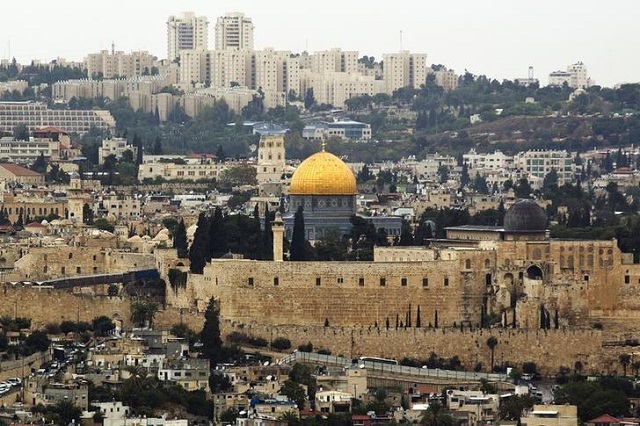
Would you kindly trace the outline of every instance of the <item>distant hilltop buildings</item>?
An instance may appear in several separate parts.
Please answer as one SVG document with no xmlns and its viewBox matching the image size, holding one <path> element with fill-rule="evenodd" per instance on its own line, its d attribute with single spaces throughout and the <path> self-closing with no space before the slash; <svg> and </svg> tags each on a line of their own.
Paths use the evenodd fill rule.
<svg viewBox="0 0 640 426">
<path fill-rule="evenodd" d="M 568 66 L 566 71 L 555 71 L 549 74 L 549 86 L 561 86 L 566 83 L 569 87 L 577 89 L 585 89 L 595 84 L 587 75 L 587 66 L 582 62 L 578 62 Z"/>
</svg>

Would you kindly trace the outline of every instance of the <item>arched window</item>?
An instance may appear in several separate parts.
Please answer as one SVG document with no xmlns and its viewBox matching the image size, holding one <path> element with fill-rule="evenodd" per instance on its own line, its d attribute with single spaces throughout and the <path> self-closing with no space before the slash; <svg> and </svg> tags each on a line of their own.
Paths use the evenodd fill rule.
<svg viewBox="0 0 640 426">
<path fill-rule="evenodd" d="M 486 269 L 490 268 L 491 264 L 490 260 L 488 259 L 487 258 L 484 262 L 484 268 Z"/>
<path fill-rule="evenodd" d="M 528 279 L 537 280 L 542 280 L 543 276 L 542 270 L 536 265 L 531 265 L 527 270 L 527 277 Z"/>
</svg>

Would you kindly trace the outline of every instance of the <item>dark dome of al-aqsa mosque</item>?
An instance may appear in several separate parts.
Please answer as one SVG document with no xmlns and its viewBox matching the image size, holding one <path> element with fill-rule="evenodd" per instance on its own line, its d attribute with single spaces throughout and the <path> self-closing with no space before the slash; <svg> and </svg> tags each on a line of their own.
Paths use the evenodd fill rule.
<svg viewBox="0 0 640 426">
<path fill-rule="evenodd" d="M 544 209 L 537 204 L 532 200 L 526 199 L 522 199 L 513 204 L 506 212 L 504 218 L 504 230 L 507 232 L 545 232 L 547 225 L 547 215 Z"/>
</svg>

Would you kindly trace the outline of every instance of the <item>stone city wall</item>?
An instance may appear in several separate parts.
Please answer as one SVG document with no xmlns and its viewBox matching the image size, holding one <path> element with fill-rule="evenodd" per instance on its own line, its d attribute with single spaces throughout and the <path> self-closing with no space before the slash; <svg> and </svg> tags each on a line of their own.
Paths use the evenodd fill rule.
<svg viewBox="0 0 640 426">
<path fill-rule="evenodd" d="M 402 329 L 329 327 L 284 325 L 273 326 L 256 324 L 247 325 L 225 322 L 222 329 L 227 333 L 235 331 L 265 338 L 270 341 L 278 337 L 285 337 L 291 341 L 293 350 L 299 345 L 311 342 L 316 349 L 330 349 L 333 354 L 353 358 L 361 356 L 374 356 L 401 359 L 405 357 L 426 360 L 432 351 L 443 358 L 458 356 L 467 371 L 480 362 L 486 370 L 491 362 L 491 352 L 486 343 L 490 336 L 495 336 L 498 341 L 494 351 L 494 362 L 497 366 L 504 362 L 520 365 L 524 362 L 535 362 L 543 373 L 556 374 L 560 366 L 574 367 L 576 361 L 581 361 L 585 373 L 607 372 L 616 367 L 602 348 L 602 332 L 597 330 L 573 330 L 563 329 L 553 330 L 483 329 L 476 330 L 413 328 Z"/>
</svg>

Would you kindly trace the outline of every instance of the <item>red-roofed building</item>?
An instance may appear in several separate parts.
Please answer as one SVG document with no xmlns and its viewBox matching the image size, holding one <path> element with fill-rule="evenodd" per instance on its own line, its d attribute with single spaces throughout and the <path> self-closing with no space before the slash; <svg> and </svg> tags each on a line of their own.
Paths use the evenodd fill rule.
<svg viewBox="0 0 640 426">
<path fill-rule="evenodd" d="M 588 421 L 585 423 L 589 426 L 604 426 L 617 425 L 621 423 L 621 420 L 612 416 L 608 414 L 604 414 L 594 419 Z"/>
<path fill-rule="evenodd" d="M 24 185 L 39 185 L 45 183 L 44 175 L 31 170 L 14 163 L 0 163 L 0 180 L 3 180 L 7 182 L 20 183 Z"/>
</svg>

